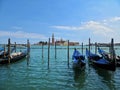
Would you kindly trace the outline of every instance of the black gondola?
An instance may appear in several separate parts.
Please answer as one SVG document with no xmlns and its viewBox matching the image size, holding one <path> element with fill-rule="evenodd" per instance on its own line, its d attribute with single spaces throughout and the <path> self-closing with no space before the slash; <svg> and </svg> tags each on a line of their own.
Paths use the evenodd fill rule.
<svg viewBox="0 0 120 90">
<path fill-rule="evenodd" d="M 24 56 L 25 58 L 27 54 L 26 50 L 25 52 L 19 52 L 11 54 L 10 58 L 8 57 L 0 59 L 0 64 L 9 64 L 9 62 L 12 63 L 16 62 L 24 58 Z"/>
<path fill-rule="evenodd" d="M 80 54 L 80 52 L 79 51 L 75 49 L 73 55 L 72 54 L 73 64 L 73 69 L 76 69 L 81 70 L 85 69 L 86 62 L 85 61 L 85 56 Z"/>
<path fill-rule="evenodd" d="M 101 57 L 100 56 L 96 54 L 92 54 L 87 48 L 86 50 L 86 55 L 88 59 L 92 64 L 93 65 L 103 69 L 114 71 L 116 70 L 116 65 L 115 60 L 112 61 L 110 60 L 105 59 L 107 58 Z M 98 59 L 95 58 L 97 56 Z M 98 57 L 99 57 L 100 58 L 98 58 Z"/>
<path fill-rule="evenodd" d="M 117 55 L 116 60 L 117 67 L 120 67 L 120 56 L 118 56 Z"/>
<path fill-rule="evenodd" d="M 0 58 L 0 64 L 10 64 L 10 63 L 13 63 L 22 60 L 25 57 L 26 57 L 29 53 L 30 52 L 30 43 L 29 43 L 29 40 L 27 40 L 27 50 L 25 50 L 24 52 L 16 52 L 16 42 L 14 48 L 12 48 L 12 50 L 10 48 L 11 47 L 10 38 L 8 39 L 8 49 L 7 52 L 8 54 L 6 56 L 4 55 L 4 57 Z M 15 53 L 12 53 L 15 50 Z M 5 52 L 5 50 L 4 51 Z M 5 53 L 4 54 L 5 54 Z"/>
<path fill-rule="evenodd" d="M 0 58 L 2 58 L 7 57 L 9 53 L 7 52 L 9 51 L 5 51 L 3 50 L 5 49 L 1 50 L 0 54 Z M 11 54 L 15 49 L 15 47 L 13 47 L 11 51 Z"/>
</svg>

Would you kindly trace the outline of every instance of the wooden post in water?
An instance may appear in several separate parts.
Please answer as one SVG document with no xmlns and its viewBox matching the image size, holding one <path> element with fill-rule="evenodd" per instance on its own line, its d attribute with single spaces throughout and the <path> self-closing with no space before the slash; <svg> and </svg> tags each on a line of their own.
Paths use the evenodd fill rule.
<svg viewBox="0 0 120 90">
<path fill-rule="evenodd" d="M 69 41 L 68 39 L 68 45 L 67 50 L 68 52 L 67 51 L 68 61 L 68 69 L 69 67 Z"/>
<path fill-rule="evenodd" d="M 56 45 L 56 41 L 55 44 L 55 58 L 56 60 L 56 55 L 57 53 L 56 48 L 57 50 Z"/>
<path fill-rule="evenodd" d="M 6 49 L 6 45 L 4 45 L 4 57 L 5 59 Z"/>
<path fill-rule="evenodd" d="M 27 67 L 29 65 L 30 53 L 30 43 L 28 38 L 27 41 L 27 46 L 26 44 L 27 48 Z"/>
<path fill-rule="evenodd" d="M 16 52 L 16 41 L 15 44 L 14 48 L 15 46 L 15 54 Z"/>
<path fill-rule="evenodd" d="M 83 54 L 83 41 L 82 43 L 82 56 Z"/>
<path fill-rule="evenodd" d="M 42 42 L 42 60 L 43 58 L 43 46 L 44 46 Z"/>
<path fill-rule="evenodd" d="M 10 49 L 11 45 L 10 46 L 11 42 L 10 44 L 10 37 L 8 40 L 8 62 L 10 65 L 10 51 L 11 53 Z"/>
<path fill-rule="evenodd" d="M 112 37 L 111 42 L 111 53 L 112 61 L 115 60 L 115 56 L 114 45 L 114 39 Z"/>
<path fill-rule="evenodd" d="M 95 54 L 97 54 L 97 42 L 95 42 Z"/>
<path fill-rule="evenodd" d="M 30 52 L 30 43 L 28 39 L 27 41 L 27 54 L 31 53 Z"/>
<path fill-rule="evenodd" d="M 48 68 L 49 70 L 49 66 L 50 54 L 50 39 L 49 37 L 48 48 Z"/>
<path fill-rule="evenodd" d="M 113 61 L 113 57 L 112 54 L 113 56 L 112 51 L 113 53 L 112 48 L 112 40 L 111 38 L 110 50 L 110 57 Z"/>
<path fill-rule="evenodd" d="M 90 37 L 89 40 L 89 57 L 90 55 L 90 45 L 91 41 L 90 43 Z"/>
</svg>

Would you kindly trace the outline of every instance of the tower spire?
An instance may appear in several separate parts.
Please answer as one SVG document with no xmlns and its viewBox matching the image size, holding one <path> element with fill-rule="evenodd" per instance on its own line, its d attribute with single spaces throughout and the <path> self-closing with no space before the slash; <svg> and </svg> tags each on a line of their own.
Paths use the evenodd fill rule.
<svg viewBox="0 0 120 90">
<path fill-rule="evenodd" d="M 54 45 L 55 44 L 54 39 L 54 32 L 52 35 L 52 45 Z"/>
</svg>

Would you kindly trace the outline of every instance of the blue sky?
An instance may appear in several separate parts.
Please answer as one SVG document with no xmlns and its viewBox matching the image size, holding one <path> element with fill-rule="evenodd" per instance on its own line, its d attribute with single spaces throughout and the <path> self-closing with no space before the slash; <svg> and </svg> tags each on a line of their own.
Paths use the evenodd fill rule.
<svg viewBox="0 0 120 90">
<path fill-rule="evenodd" d="M 11 38 L 12 42 L 22 43 L 26 43 L 26 40 L 29 39 L 31 43 L 35 43 L 41 41 L 48 41 L 48 38 L 52 36 L 52 33 L 54 33 L 55 37 L 57 40 L 61 38 L 65 40 L 83 42 L 87 43 L 89 36 L 92 40 L 92 42 L 110 42 L 111 38 L 115 38 L 115 42 L 120 42 L 120 0 L 0 0 L 0 43 L 7 43 L 7 38 Z"/>
</svg>

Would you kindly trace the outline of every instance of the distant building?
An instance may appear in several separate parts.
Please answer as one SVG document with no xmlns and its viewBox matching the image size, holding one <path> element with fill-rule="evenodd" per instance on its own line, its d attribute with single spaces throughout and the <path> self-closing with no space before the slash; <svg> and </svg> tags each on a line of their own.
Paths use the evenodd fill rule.
<svg viewBox="0 0 120 90">
<path fill-rule="evenodd" d="M 57 40 L 56 43 L 56 45 L 61 45 L 59 46 L 65 45 L 63 44 L 67 41 L 65 41 L 61 39 L 62 40 Z"/>
<path fill-rule="evenodd" d="M 53 32 L 52 37 L 52 43 L 51 41 L 50 45 L 55 45 L 56 42 L 56 45 L 63 46 L 67 46 L 68 45 L 68 41 L 67 40 L 63 40 L 62 37 L 60 40 L 56 40 L 55 42 L 54 34 Z M 35 44 L 33 45 L 48 45 L 49 42 L 45 41 L 41 41 Z M 69 42 L 70 47 L 71 46 L 75 46 L 79 45 L 79 42 Z"/>
<path fill-rule="evenodd" d="M 66 41 L 62 39 L 56 41 L 56 45 L 65 46 L 69 45 L 68 44 L 68 41 Z M 71 46 L 75 46 L 79 45 L 79 42 L 69 42 L 70 47 Z"/>
<path fill-rule="evenodd" d="M 33 45 L 47 45 L 48 44 L 47 41 L 40 41 L 37 43 Z"/>
<path fill-rule="evenodd" d="M 71 46 L 75 46 L 79 45 L 79 42 L 69 42 L 70 47 Z"/>
</svg>

